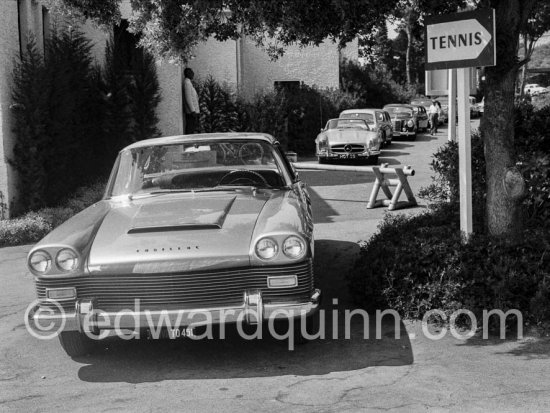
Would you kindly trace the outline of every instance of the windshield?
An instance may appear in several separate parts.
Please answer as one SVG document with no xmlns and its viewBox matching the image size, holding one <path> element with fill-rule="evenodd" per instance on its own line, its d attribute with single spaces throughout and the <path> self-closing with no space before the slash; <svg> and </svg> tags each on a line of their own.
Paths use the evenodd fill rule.
<svg viewBox="0 0 550 413">
<path fill-rule="evenodd" d="M 427 107 L 431 106 L 431 100 L 415 100 L 411 101 L 411 104 L 418 105 L 422 106 Z"/>
<path fill-rule="evenodd" d="M 345 112 L 347 113 L 342 113 L 339 118 L 354 119 L 362 119 L 366 121 L 367 123 L 374 124 L 374 115 L 371 113 L 361 113 L 355 112 L 357 113 Z"/>
<path fill-rule="evenodd" d="M 285 172 L 280 153 L 268 143 L 260 140 L 229 140 L 225 141 L 215 140 L 204 140 L 176 144 L 147 146 L 124 150 L 119 155 L 118 165 L 110 184 L 108 196 L 145 194 L 175 191 L 218 190 L 241 186 L 272 188 L 281 188 L 286 186 L 289 179 Z"/>
<path fill-rule="evenodd" d="M 362 119 L 353 119 L 342 118 L 338 119 L 333 119 L 328 121 L 326 129 L 336 129 L 349 128 L 369 130 L 367 123 Z"/>
<path fill-rule="evenodd" d="M 412 108 L 404 106 L 387 106 L 383 108 L 391 115 L 405 115 L 412 116 L 413 111 Z"/>
</svg>

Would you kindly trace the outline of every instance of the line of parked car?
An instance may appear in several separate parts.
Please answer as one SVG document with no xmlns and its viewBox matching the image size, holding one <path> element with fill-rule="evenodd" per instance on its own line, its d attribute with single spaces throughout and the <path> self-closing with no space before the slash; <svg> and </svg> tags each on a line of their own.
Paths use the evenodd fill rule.
<svg viewBox="0 0 550 413">
<path fill-rule="evenodd" d="M 316 139 L 316 153 L 319 163 L 326 163 L 331 161 L 348 160 L 364 161 L 369 164 L 377 164 L 382 147 L 390 145 L 394 137 L 404 137 L 409 140 L 414 141 L 418 132 L 427 132 L 429 122 L 426 107 L 420 104 L 387 104 L 383 108 L 351 109 L 340 112 L 339 118 L 329 120 L 326 125 L 320 132 Z"/>
</svg>

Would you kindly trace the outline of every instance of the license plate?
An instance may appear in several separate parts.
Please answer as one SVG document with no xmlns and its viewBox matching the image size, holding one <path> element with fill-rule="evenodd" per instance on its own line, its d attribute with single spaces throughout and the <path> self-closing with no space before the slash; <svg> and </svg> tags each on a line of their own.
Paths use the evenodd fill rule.
<svg viewBox="0 0 550 413">
<path fill-rule="evenodd" d="M 168 334 L 170 339 L 182 338 L 189 337 L 194 337 L 195 335 L 193 329 L 193 328 L 188 327 L 186 328 L 178 328 L 168 329 Z"/>
<path fill-rule="evenodd" d="M 355 159 L 356 157 L 356 155 L 354 154 L 349 154 L 345 153 L 347 154 L 340 154 L 339 157 L 341 159 Z"/>
</svg>

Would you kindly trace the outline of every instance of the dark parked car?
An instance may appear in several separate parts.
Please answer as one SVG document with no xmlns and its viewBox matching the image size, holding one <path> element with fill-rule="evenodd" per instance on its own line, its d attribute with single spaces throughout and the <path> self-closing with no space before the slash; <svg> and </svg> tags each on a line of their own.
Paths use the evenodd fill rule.
<svg viewBox="0 0 550 413">
<path fill-rule="evenodd" d="M 403 136 L 407 137 L 411 140 L 415 140 L 418 128 L 418 107 L 416 106 L 405 104 L 390 104 L 383 107 L 390 115 L 392 120 L 394 131 L 394 136 Z"/>
</svg>

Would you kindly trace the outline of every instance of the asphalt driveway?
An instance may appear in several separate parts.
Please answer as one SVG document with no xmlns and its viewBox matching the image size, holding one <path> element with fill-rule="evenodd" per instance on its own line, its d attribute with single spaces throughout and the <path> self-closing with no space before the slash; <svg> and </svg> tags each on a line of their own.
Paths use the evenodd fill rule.
<svg viewBox="0 0 550 413">
<path fill-rule="evenodd" d="M 338 329 L 338 337 L 327 337 L 289 351 L 285 343 L 274 339 L 246 341 L 230 330 L 225 340 L 196 341 L 185 339 L 173 341 L 107 340 L 95 355 L 72 359 L 66 356 L 56 340 L 41 341 L 30 336 L 26 330 L 23 316 L 27 306 L 34 298 L 33 282 L 24 265 L 29 246 L 0 249 L 0 411 L 180 411 L 193 412 L 216 411 L 322 412 L 345 411 L 550 411 L 550 341 L 546 338 L 525 338 L 521 340 L 483 340 L 478 337 L 461 341 L 448 334 L 439 340 L 430 340 L 423 332 L 420 323 L 394 323 L 390 316 L 377 326 L 374 316 L 366 326 L 359 317 L 352 320 L 349 339 L 344 338 L 344 312 L 352 309 L 344 279 L 359 250 L 357 242 L 373 234 L 385 209 L 366 210 L 366 202 L 373 182 L 370 174 L 316 171 L 304 171 L 300 174 L 310 187 L 316 223 L 316 271 L 324 297 L 327 331 Z M 438 137 L 422 136 L 415 142 L 395 142 L 380 159 L 391 164 L 411 164 L 418 173 L 410 181 L 414 192 L 430 181 L 429 156 L 446 138 L 441 132 Z M 419 207 L 391 213 L 419 213 L 427 207 L 421 201 Z"/>
</svg>

